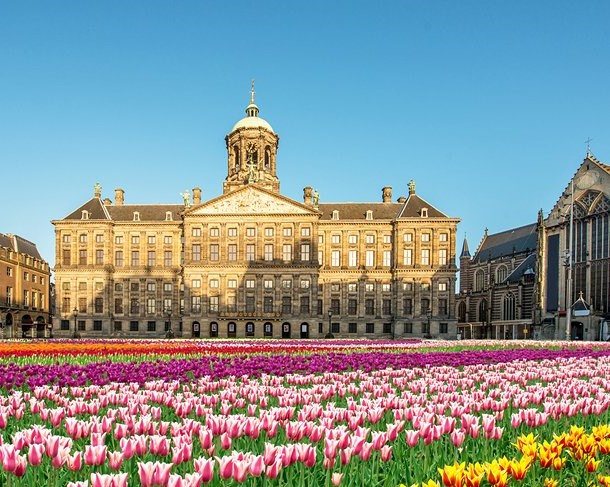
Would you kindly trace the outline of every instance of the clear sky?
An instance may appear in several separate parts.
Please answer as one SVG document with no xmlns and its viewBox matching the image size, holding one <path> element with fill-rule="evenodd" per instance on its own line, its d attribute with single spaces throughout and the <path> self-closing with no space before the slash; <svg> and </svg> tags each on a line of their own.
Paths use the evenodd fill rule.
<svg viewBox="0 0 610 487">
<path fill-rule="evenodd" d="M 1 233 L 15 233 L 35 242 L 44 258 L 55 265 L 53 219 L 62 219 L 92 197 L 95 182 L 102 184 L 102 196 L 114 199 L 114 188 L 125 189 L 125 204 L 182 203 L 181 191 L 201 186 L 204 200 L 220 195 L 227 168 L 224 137 L 242 116 L 249 99 L 250 79 L 256 79 L 256 100 L 261 114 L 280 136 L 278 171 L 282 194 L 302 202 L 302 187 L 310 185 L 319 191 L 321 202 L 381 201 L 381 187 L 392 186 L 394 199 L 407 193 L 408 180 L 415 179 L 419 196 L 449 216 L 459 218 L 458 255 L 466 234 L 473 253 L 487 226 L 490 234 L 534 222 L 540 208 L 547 215 L 587 153 L 585 141 L 590 136 L 593 155 L 610 164 L 610 1 L 452 0 L 359 1 L 355 0 L 261 1 L 122 1 L 30 1 L 0 0 L 0 175 Z"/>
</svg>

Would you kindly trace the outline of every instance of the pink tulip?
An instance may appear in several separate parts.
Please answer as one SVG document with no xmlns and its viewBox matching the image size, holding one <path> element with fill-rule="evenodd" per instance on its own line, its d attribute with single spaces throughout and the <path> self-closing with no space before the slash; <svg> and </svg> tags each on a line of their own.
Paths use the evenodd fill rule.
<svg viewBox="0 0 610 487">
<path fill-rule="evenodd" d="M 279 474 L 280 471 L 282 467 L 282 462 L 281 458 L 277 458 L 275 462 L 267 467 L 266 472 L 265 474 L 267 478 L 271 479 L 275 479 Z"/>
<path fill-rule="evenodd" d="M 109 452 L 108 457 L 109 465 L 112 470 L 118 470 L 121 468 L 123 461 L 123 453 L 120 451 L 117 451 L 113 452 Z"/>
<path fill-rule="evenodd" d="M 346 448 L 339 450 L 341 465 L 345 465 L 349 464 L 352 454 L 352 448 L 350 447 L 346 447 Z"/>
<path fill-rule="evenodd" d="M 210 482 L 213 478 L 214 474 L 214 469 L 215 463 L 213 458 L 206 459 L 202 458 L 198 458 L 200 459 L 195 459 L 194 463 L 195 471 L 200 474 L 203 482 L 206 483 Z"/>
<path fill-rule="evenodd" d="M 171 474 L 168 479 L 168 481 L 166 485 L 168 487 L 185 487 L 190 484 L 186 484 L 183 478 L 179 475 L 175 474 Z"/>
<path fill-rule="evenodd" d="M 336 486 L 340 485 L 343 477 L 343 474 L 338 472 L 334 472 L 332 475 L 331 480 L 333 485 Z"/>
<path fill-rule="evenodd" d="M 363 445 L 359 455 L 360 457 L 363 461 L 367 461 L 369 459 L 372 452 L 372 443 L 365 442 Z"/>
<path fill-rule="evenodd" d="M 199 437 L 202 449 L 208 449 L 212 444 L 213 437 L 212 433 L 209 429 L 205 428 L 207 429 L 202 428 L 199 432 Z"/>
<path fill-rule="evenodd" d="M 153 487 L 153 481 L 155 473 L 156 464 L 152 462 L 138 462 L 138 467 L 140 483 L 141 483 L 142 487 Z"/>
<path fill-rule="evenodd" d="M 418 443 L 420 438 L 419 431 L 411 430 L 405 430 L 407 446 L 411 447 L 415 447 Z"/>
<path fill-rule="evenodd" d="M 82 452 L 78 451 L 71 455 L 66 451 L 65 459 L 69 469 L 72 471 L 79 471 L 82 467 Z"/>
<path fill-rule="evenodd" d="M 229 450 L 231 448 L 232 440 L 230 436 L 229 436 L 226 432 L 221 435 L 221 448 L 225 450 Z"/>
<path fill-rule="evenodd" d="M 41 464 L 45 448 L 43 444 L 33 444 L 29 446 L 28 453 L 28 459 L 29 463 L 33 466 L 37 466 Z"/>
<path fill-rule="evenodd" d="M 264 459 L 262 455 L 256 455 L 249 464 L 248 471 L 252 476 L 257 477 L 261 475 L 265 467 Z"/>
<path fill-rule="evenodd" d="M 454 446 L 459 447 L 461 446 L 465 439 L 465 435 L 464 431 L 458 430 L 453 430 L 450 435 L 451 440 Z"/>
<path fill-rule="evenodd" d="M 380 452 L 381 460 L 385 462 L 389 461 L 391 459 L 392 453 L 392 446 L 388 445 L 386 445 L 381 448 Z"/>
<path fill-rule="evenodd" d="M 105 463 L 107 455 L 107 446 L 98 446 L 86 445 L 85 447 L 84 460 L 86 465 L 95 465 L 97 466 L 102 465 Z"/>
<path fill-rule="evenodd" d="M 233 477 L 236 481 L 240 483 L 245 481 L 247 477 L 249 464 L 247 461 L 243 460 L 234 461 L 233 472 Z"/>
<path fill-rule="evenodd" d="M 68 482 L 67 486 L 65 487 L 89 487 L 88 485 L 88 481 L 84 481 Z"/>
<path fill-rule="evenodd" d="M 153 477 L 153 484 L 156 485 L 162 485 L 162 486 L 166 485 L 170 474 L 171 469 L 173 465 L 172 463 L 155 462 L 155 471 Z"/>
<path fill-rule="evenodd" d="M 234 463 L 232 456 L 224 456 L 222 457 L 215 457 L 219 464 L 219 474 L 221 479 L 228 479 L 233 477 L 233 473 Z"/>
<path fill-rule="evenodd" d="M 20 477 L 24 476 L 26 471 L 27 465 L 27 458 L 23 455 L 17 455 L 16 457 L 16 461 L 14 470 L 12 472 L 15 476 Z"/>
</svg>

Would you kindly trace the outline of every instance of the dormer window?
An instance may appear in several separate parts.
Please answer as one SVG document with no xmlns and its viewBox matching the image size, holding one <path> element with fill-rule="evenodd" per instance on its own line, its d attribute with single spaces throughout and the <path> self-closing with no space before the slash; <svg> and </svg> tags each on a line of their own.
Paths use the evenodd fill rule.
<svg viewBox="0 0 610 487">
<path fill-rule="evenodd" d="M 366 215 L 366 220 L 373 220 L 373 214 L 372 210 L 367 210 Z"/>
<path fill-rule="evenodd" d="M 89 212 L 86 210 L 82 210 L 81 219 L 84 220 L 88 220 L 89 218 Z"/>
<path fill-rule="evenodd" d="M 420 216 L 423 218 L 427 218 L 428 216 L 428 208 L 424 207 L 425 208 L 422 208 L 420 212 Z"/>
<path fill-rule="evenodd" d="M 138 211 L 134 211 L 133 216 L 133 221 L 140 221 L 140 213 Z"/>
<path fill-rule="evenodd" d="M 172 213 L 171 211 L 167 211 L 165 216 L 165 220 L 168 221 L 172 221 Z"/>
<path fill-rule="evenodd" d="M 332 220 L 339 220 L 339 211 L 337 210 L 333 210 L 332 215 Z"/>
</svg>

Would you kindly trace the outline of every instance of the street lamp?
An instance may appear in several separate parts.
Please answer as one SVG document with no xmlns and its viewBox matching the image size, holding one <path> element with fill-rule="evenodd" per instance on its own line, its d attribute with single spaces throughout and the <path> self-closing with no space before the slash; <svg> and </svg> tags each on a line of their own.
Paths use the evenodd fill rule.
<svg viewBox="0 0 610 487">
<path fill-rule="evenodd" d="M 432 312 L 431 308 L 428 307 L 426 311 L 427 321 L 427 335 L 430 336 L 430 325 Z"/>
<path fill-rule="evenodd" d="M 334 338 L 334 335 L 332 333 L 332 318 L 333 312 L 332 314 L 332 309 L 329 309 L 328 312 L 329 325 L 328 332 L 325 338 L 329 339 Z"/>
<path fill-rule="evenodd" d="M 80 338 L 80 334 L 77 329 L 77 322 L 78 310 L 76 307 L 73 309 L 74 323 L 74 329 L 73 338 L 76 339 Z"/>
</svg>

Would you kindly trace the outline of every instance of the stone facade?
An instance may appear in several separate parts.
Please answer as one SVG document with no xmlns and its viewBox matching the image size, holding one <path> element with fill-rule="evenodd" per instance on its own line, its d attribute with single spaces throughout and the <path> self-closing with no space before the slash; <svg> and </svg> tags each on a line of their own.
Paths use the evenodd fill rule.
<svg viewBox="0 0 610 487">
<path fill-rule="evenodd" d="M 115 190 L 115 201 L 103 200 L 99 185 L 94 190 L 94 197 L 64 219 L 52 221 L 56 229 L 56 258 L 55 277 L 58 311 L 57 326 L 67 337 L 76 331 L 82 336 L 120 336 L 149 337 L 171 335 L 187 337 L 250 337 L 321 338 L 331 332 L 335 337 L 406 338 L 426 336 L 455 339 L 456 229 L 459 219 L 446 216 L 416 194 L 414 181 L 409 184 L 409 195 L 392 202 L 392 188 L 384 187 L 380 203 L 321 203 L 319 194 L 310 185 L 304 188 L 302 202 L 281 195 L 276 160 L 279 138 L 268 123 L 258 116 L 259 111 L 252 97 L 244 118 L 237 122 L 227 137 L 227 174 L 221 196 L 202 202 L 199 187 L 186 194 L 182 205 L 127 205 L 123 189 Z"/>
<path fill-rule="evenodd" d="M 1 336 L 7 338 L 36 337 L 48 337 L 52 335 L 50 311 L 50 266 L 40 255 L 34 243 L 16 235 L 0 234 L 0 310 Z"/>
</svg>

